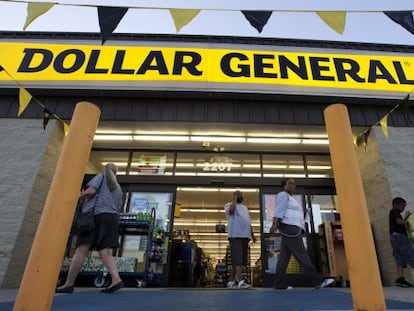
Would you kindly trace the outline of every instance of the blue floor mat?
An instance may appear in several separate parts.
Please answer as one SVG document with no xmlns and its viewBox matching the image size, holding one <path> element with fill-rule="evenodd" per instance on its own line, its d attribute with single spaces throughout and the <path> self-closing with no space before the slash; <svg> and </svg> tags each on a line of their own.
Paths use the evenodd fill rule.
<svg viewBox="0 0 414 311">
<path fill-rule="evenodd" d="M 329 289 L 316 290 L 310 289 L 276 290 L 259 289 L 247 290 L 203 289 L 169 289 L 123 289 L 113 294 L 102 294 L 99 289 L 71 294 L 60 294 L 55 296 L 52 307 L 52 311 L 93 311 L 97 310 L 104 311 L 120 310 L 125 311 L 131 310 L 166 311 L 242 311 L 316 311 L 349 310 L 353 309 L 351 294 Z M 414 310 L 414 304 L 392 300 L 386 300 L 387 308 L 398 310 Z M 0 303 L 0 311 L 13 311 L 13 302 Z"/>
</svg>

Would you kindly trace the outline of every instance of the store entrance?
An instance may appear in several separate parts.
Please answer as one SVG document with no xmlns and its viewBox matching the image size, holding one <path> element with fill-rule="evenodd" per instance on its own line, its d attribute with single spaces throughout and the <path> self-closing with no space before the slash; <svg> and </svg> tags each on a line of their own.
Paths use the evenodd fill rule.
<svg viewBox="0 0 414 311">
<path fill-rule="evenodd" d="M 173 236 L 171 246 L 171 252 L 169 268 L 169 286 L 178 287 L 205 287 L 209 288 L 226 286 L 227 277 L 231 272 L 230 258 L 228 252 L 227 223 L 224 211 L 224 205 L 232 200 L 232 196 L 236 188 L 232 187 L 178 187 L 176 194 L 176 210 L 173 225 Z M 260 225 L 259 188 L 238 188 L 244 195 L 244 203 L 249 209 L 252 220 L 252 225 L 258 239 L 255 243 L 250 242 L 250 264 L 244 271 L 246 279 L 253 285 L 261 276 L 257 274 L 262 272 L 255 268 L 260 256 Z"/>
</svg>

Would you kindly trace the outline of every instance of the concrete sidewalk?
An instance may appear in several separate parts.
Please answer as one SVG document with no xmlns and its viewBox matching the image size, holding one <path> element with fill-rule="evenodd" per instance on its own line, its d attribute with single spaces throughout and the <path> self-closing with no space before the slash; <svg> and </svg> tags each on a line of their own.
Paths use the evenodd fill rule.
<svg viewBox="0 0 414 311">
<path fill-rule="evenodd" d="M 295 288 L 291 290 L 275 290 L 267 288 L 258 288 L 247 290 L 219 289 L 214 288 L 208 289 L 168 288 L 125 288 L 114 294 L 102 294 L 98 288 L 76 288 L 74 294 L 55 294 L 52 311 L 70 311 L 97 310 L 104 311 L 119 310 L 126 311 L 131 310 L 195 311 L 258 311 L 277 311 L 314 311 L 353 310 L 351 292 L 349 288 L 328 288 L 317 290 L 310 288 Z M 388 310 L 409 310 L 414 311 L 414 288 L 408 288 L 386 287 L 384 291 Z M 11 311 L 17 294 L 17 290 L 3 289 L 0 292 L 0 311 Z"/>
</svg>

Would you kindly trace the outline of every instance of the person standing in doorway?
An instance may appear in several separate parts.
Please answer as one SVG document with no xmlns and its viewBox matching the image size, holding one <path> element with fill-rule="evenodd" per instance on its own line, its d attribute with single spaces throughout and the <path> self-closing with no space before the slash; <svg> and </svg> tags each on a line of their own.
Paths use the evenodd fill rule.
<svg viewBox="0 0 414 311">
<path fill-rule="evenodd" d="M 227 283 L 227 287 L 232 288 L 248 288 L 252 287 L 248 283 L 242 276 L 242 268 L 248 264 L 248 244 L 251 239 L 255 242 L 255 237 L 252 229 L 250 213 L 247 207 L 242 204 L 244 198 L 241 191 L 235 191 L 233 194 L 233 201 L 225 204 L 224 209 L 228 224 L 228 237 L 230 248 L 232 263 L 232 269 L 230 277 Z"/>
<path fill-rule="evenodd" d="M 304 211 L 301 205 L 294 199 L 293 195 L 295 187 L 295 181 L 291 177 L 283 180 L 281 184 L 283 189 L 277 196 L 275 206 L 275 210 L 272 227 L 270 229 L 270 233 L 275 233 L 279 231 L 281 235 L 281 244 L 279 257 L 277 261 L 274 287 L 277 289 L 287 289 L 292 288 L 287 284 L 286 277 L 286 270 L 292 254 L 301 265 L 304 275 L 310 278 L 315 288 L 321 288 L 333 284 L 335 280 L 332 278 L 325 278 L 321 273 L 317 272 L 312 263 L 303 242 L 303 238 L 305 231 Z"/>
<path fill-rule="evenodd" d="M 410 241 L 407 234 L 407 221 L 402 217 L 401 213 L 405 210 L 406 204 L 406 200 L 400 197 L 397 197 L 392 200 L 392 208 L 389 213 L 389 223 L 390 239 L 397 267 L 397 273 L 396 286 L 405 287 L 413 287 L 413 284 L 409 283 L 404 277 L 404 270 L 408 264 L 414 269 L 414 245 Z"/>
<path fill-rule="evenodd" d="M 95 227 L 92 231 L 78 234 L 77 239 L 77 246 L 69 268 L 67 279 L 64 284 L 56 289 L 56 293 L 73 293 L 75 280 L 90 249 L 97 250 L 102 261 L 110 273 L 112 283 L 100 292 L 105 293 L 112 293 L 120 289 L 124 286 L 119 274 L 115 259 L 112 255 L 112 250 L 119 247 L 118 236 L 118 222 L 119 214 L 122 209 L 122 190 L 116 178 L 117 169 L 114 164 L 110 163 L 104 166 L 103 172 L 95 176 L 87 185 L 87 189 L 81 193 L 80 198 L 85 200 L 82 206 L 82 212 L 86 212 L 94 208 L 94 213 Z"/>
</svg>

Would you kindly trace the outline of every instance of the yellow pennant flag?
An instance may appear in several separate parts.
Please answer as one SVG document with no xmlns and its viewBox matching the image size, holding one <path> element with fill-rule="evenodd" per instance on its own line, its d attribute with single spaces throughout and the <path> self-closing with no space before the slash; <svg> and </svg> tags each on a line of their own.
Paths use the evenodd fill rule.
<svg viewBox="0 0 414 311">
<path fill-rule="evenodd" d="M 388 115 L 385 115 L 379 122 L 384 135 L 387 140 L 388 138 L 388 130 L 387 121 Z"/>
<path fill-rule="evenodd" d="M 198 15 L 201 10 L 193 9 L 169 9 L 171 15 L 174 21 L 174 22 L 176 29 L 177 33 L 178 32 L 185 26 L 189 23 Z"/>
<path fill-rule="evenodd" d="M 54 5 L 54 3 L 29 2 L 27 8 L 27 15 L 26 19 L 25 24 L 23 27 L 23 30 L 27 30 L 25 29 L 38 17 L 42 15 L 52 8 Z"/>
<path fill-rule="evenodd" d="M 21 87 L 19 89 L 19 105 L 18 116 L 19 118 L 29 104 L 32 98 L 32 96 L 25 88 Z"/>
<path fill-rule="evenodd" d="M 319 17 L 332 29 L 337 33 L 342 35 L 345 29 L 346 13 L 347 12 L 333 11 L 328 11 L 324 12 L 316 12 Z"/>
<path fill-rule="evenodd" d="M 68 124 L 64 122 L 63 121 L 63 126 L 64 136 L 66 137 L 68 133 L 69 129 L 69 124 Z"/>
</svg>

